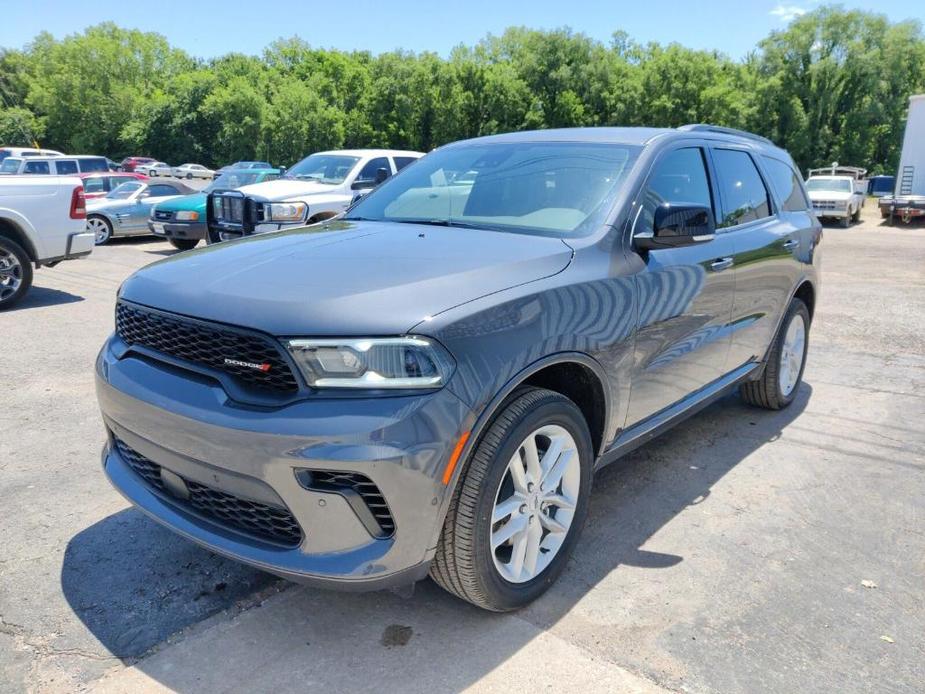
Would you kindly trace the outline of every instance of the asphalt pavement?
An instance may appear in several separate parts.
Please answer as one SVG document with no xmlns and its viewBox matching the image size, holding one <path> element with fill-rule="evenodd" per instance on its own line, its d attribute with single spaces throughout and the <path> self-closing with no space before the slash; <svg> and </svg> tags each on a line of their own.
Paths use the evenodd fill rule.
<svg viewBox="0 0 925 694">
<path fill-rule="evenodd" d="M 93 393 L 92 360 L 112 326 L 115 291 L 131 271 L 175 252 L 154 238 L 115 240 L 85 259 L 36 272 L 33 292 L 15 309 L 1 314 L 0 445 L 0 691 L 400 691 L 404 692 L 487 691 L 918 692 L 925 676 L 925 226 L 886 228 L 869 204 L 864 222 L 849 229 L 825 229 L 822 288 L 803 387 L 792 407 L 777 413 L 753 409 L 732 394 L 596 476 L 589 522 L 565 574 L 546 596 L 516 615 L 485 614 L 423 581 L 412 595 L 331 593 L 287 583 L 197 548 L 145 518 L 108 485 L 99 466 L 103 432 Z"/>
</svg>

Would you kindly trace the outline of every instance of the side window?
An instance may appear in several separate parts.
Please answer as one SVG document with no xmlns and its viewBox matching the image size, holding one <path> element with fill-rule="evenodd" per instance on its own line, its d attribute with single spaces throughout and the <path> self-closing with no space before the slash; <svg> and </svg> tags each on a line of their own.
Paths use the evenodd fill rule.
<svg viewBox="0 0 925 694">
<path fill-rule="evenodd" d="M 410 164 L 417 160 L 413 157 L 397 156 L 392 158 L 395 165 L 396 171 L 401 171 L 405 167 Z"/>
<path fill-rule="evenodd" d="M 771 215 L 768 192 L 750 155 L 745 151 L 724 149 L 714 149 L 713 155 L 717 173 L 718 184 L 722 197 L 723 217 L 716 226 L 727 227 L 765 218 Z"/>
<path fill-rule="evenodd" d="M 391 169 L 387 157 L 379 157 L 370 160 L 367 164 L 363 166 L 355 181 L 370 182 L 375 182 L 377 172 L 380 168 L 384 168 L 391 176 Z"/>
<path fill-rule="evenodd" d="M 124 183 L 137 180 L 132 177 L 124 176 L 112 176 L 108 178 L 109 184 L 109 189 L 111 190 Z"/>
<path fill-rule="evenodd" d="M 654 214 L 657 207 L 666 203 L 678 204 L 683 203 L 700 205 L 713 209 L 710 185 L 702 149 L 697 147 L 674 150 L 657 163 L 647 183 L 642 210 L 634 232 L 652 232 Z"/>
<path fill-rule="evenodd" d="M 56 160 L 55 163 L 56 171 L 58 175 L 70 175 L 78 173 L 78 166 L 76 161 L 72 160 Z"/>
<path fill-rule="evenodd" d="M 148 197 L 160 197 L 165 196 L 178 195 L 177 190 L 167 185 L 160 184 L 156 184 L 149 186 Z"/>
<path fill-rule="evenodd" d="M 104 158 L 87 158 L 80 161 L 80 168 L 82 172 L 104 172 L 109 170 L 108 166 Z"/>
<path fill-rule="evenodd" d="M 50 174 L 50 169 L 49 162 L 45 161 L 26 161 L 23 171 L 24 174 L 43 174 L 45 175 Z"/>
<path fill-rule="evenodd" d="M 83 185 L 85 193 L 97 193 L 104 192 L 107 190 L 105 186 L 105 179 L 101 177 L 95 177 L 93 178 L 87 178 L 83 180 Z"/>
<path fill-rule="evenodd" d="M 791 167 L 784 162 L 774 158 L 763 156 L 764 163 L 772 184 L 782 200 L 782 208 L 786 211 L 806 211 L 810 207 L 803 190 L 801 180 Z"/>
</svg>

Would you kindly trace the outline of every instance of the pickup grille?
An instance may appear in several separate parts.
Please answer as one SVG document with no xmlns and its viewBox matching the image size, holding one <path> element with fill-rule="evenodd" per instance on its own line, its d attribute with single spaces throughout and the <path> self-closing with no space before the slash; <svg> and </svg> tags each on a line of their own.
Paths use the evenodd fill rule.
<svg viewBox="0 0 925 694">
<path fill-rule="evenodd" d="M 837 209 L 837 204 L 833 201 L 813 201 L 813 205 L 814 209 L 818 209 L 831 210 Z"/>
<path fill-rule="evenodd" d="M 269 337 L 225 326 L 149 309 L 120 300 L 116 309 L 116 332 L 126 344 L 141 346 L 180 359 L 227 373 L 243 386 L 283 394 L 292 394 L 300 388 L 290 365 L 279 348 Z"/>
<path fill-rule="evenodd" d="M 301 528 L 289 510 L 249 500 L 181 477 L 189 493 L 188 498 L 182 499 L 170 495 L 169 500 L 177 506 L 188 508 L 216 523 L 227 526 L 258 538 L 287 546 L 298 546 L 302 539 Z M 114 445 L 120 457 L 152 488 L 164 495 L 169 494 L 161 478 L 161 467 L 136 451 L 114 436 Z"/>
<path fill-rule="evenodd" d="M 173 219 L 174 213 L 171 211 L 157 210 L 157 208 L 154 212 L 154 218 L 159 221 L 168 221 Z"/>
<path fill-rule="evenodd" d="M 227 224 L 244 225 L 245 203 L 245 198 L 240 195 L 215 195 L 213 198 L 213 214 L 214 218 L 217 222 Z"/>
</svg>

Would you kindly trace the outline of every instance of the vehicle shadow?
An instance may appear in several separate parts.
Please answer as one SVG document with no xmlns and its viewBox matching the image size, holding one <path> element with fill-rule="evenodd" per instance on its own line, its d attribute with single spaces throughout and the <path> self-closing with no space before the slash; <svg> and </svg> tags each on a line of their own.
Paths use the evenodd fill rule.
<svg viewBox="0 0 925 694">
<path fill-rule="evenodd" d="M 65 291 L 51 288 L 41 287 L 33 285 L 22 299 L 14 306 L 4 311 L 4 313 L 9 313 L 22 310 L 73 303 L 84 301 L 84 297 Z"/>
<path fill-rule="evenodd" d="M 560 580 L 537 602 L 512 616 L 487 613 L 452 597 L 427 580 L 407 599 L 391 593 L 356 594 L 328 592 L 306 587 L 292 587 L 280 598 L 286 603 L 277 609 L 251 610 L 240 618 L 257 621 L 260 646 L 235 651 L 224 674 L 193 671 L 196 656 L 185 652 L 180 662 L 166 664 L 156 656 L 136 663 L 137 669 L 175 691 L 206 691 L 236 681 L 244 683 L 263 667 L 272 667 L 276 691 L 302 691 L 307 680 L 334 691 L 459 691 L 489 675 L 522 649 L 532 648 L 585 598 L 578 619 L 585 621 L 602 599 L 616 612 L 632 611 L 635 598 L 631 586 L 659 584 L 659 573 L 686 561 L 687 557 L 644 548 L 660 530 L 690 507 L 710 503 L 711 490 L 728 473 L 760 447 L 779 438 L 783 430 L 805 410 L 813 388 L 804 382 L 793 404 L 786 411 L 770 412 L 750 407 L 736 395 L 727 396 L 668 433 L 601 471 L 595 478 L 589 518 L 573 556 Z M 75 613 L 106 648 L 123 659 L 137 657 L 175 631 L 272 584 L 273 578 L 212 555 L 165 530 L 132 509 L 107 518 L 76 535 L 67 546 L 61 576 L 64 593 Z M 628 590 L 590 596 L 598 585 L 620 576 L 621 569 L 632 573 Z M 220 630 L 211 630 L 209 648 L 221 653 L 227 645 Z M 638 671 L 659 675 L 659 666 L 633 660 L 632 653 L 625 655 Z M 689 548 L 693 555 L 703 554 L 696 542 L 711 543 L 713 536 L 704 534 Z M 219 576 L 225 585 L 219 596 L 215 585 Z M 376 680 L 358 679 L 376 672 Z"/>
</svg>

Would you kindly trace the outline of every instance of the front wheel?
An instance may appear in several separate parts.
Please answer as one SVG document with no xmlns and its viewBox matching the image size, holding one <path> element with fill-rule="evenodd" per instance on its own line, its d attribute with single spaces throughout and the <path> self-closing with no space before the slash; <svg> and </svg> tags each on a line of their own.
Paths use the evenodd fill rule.
<svg viewBox="0 0 925 694">
<path fill-rule="evenodd" d="M 432 578 L 447 591 L 482 608 L 498 612 L 519 609 L 544 593 L 562 572 L 587 516 L 592 477 L 593 449 L 587 424 L 579 408 L 569 399 L 553 391 L 525 387 L 514 394 L 480 439 L 460 477 L 447 515 L 431 571 Z"/>
<path fill-rule="evenodd" d="M 750 404 L 767 409 L 778 410 L 788 406 L 794 399 L 803 375 L 808 347 L 810 320 L 808 308 L 802 300 L 793 298 L 773 343 L 763 373 L 758 380 L 744 383 L 740 389 L 743 399 Z"/>
<path fill-rule="evenodd" d="M 32 266 L 27 254 L 20 245 L 10 239 L 0 236 L 0 310 L 10 308 L 24 296 L 31 286 L 33 277 Z"/>
<path fill-rule="evenodd" d="M 112 227 L 109 221 L 102 217 L 96 216 L 92 216 L 87 219 L 87 230 L 93 232 L 95 245 L 102 245 L 108 242 L 112 236 Z"/>
<path fill-rule="evenodd" d="M 198 243 L 198 239 L 178 239 L 172 238 L 168 240 L 172 246 L 178 250 L 183 251 L 190 250 L 194 248 Z"/>
<path fill-rule="evenodd" d="M 191 173 L 187 173 L 186 175 L 186 179 L 188 180 L 192 180 L 193 176 L 193 174 Z"/>
<path fill-rule="evenodd" d="M 852 222 L 857 223 L 859 223 L 861 219 L 861 207 L 859 206 L 855 211 L 853 215 L 852 216 Z"/>
</svg>

